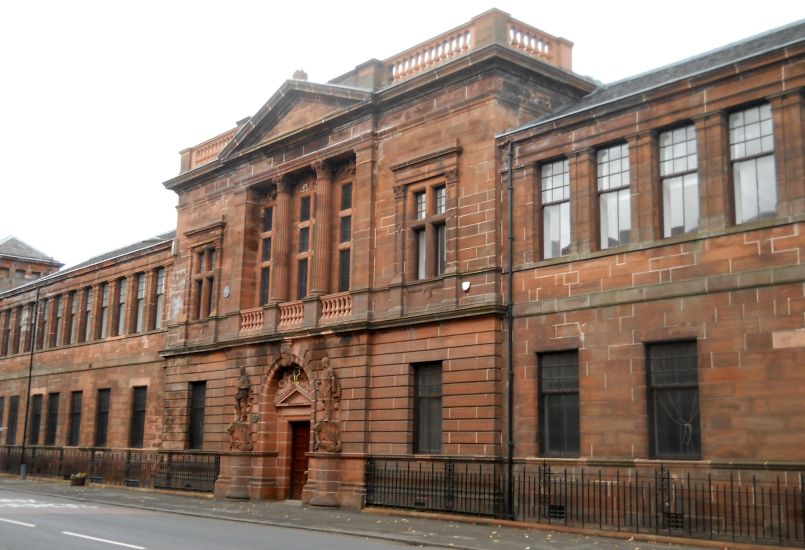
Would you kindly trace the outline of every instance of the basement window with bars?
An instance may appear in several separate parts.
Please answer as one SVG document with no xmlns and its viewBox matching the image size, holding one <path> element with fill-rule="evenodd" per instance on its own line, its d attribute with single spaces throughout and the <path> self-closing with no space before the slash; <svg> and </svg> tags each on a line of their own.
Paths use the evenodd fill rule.
<svg viewBox="0 0 805 550">
<path fill-rule="evenodd" d="M 106 447 L 108 442 L 108 432 L 110 405 L 111 389 L 99 389 L 97 394 L 96 415 L 95 447 Z"/>
<path fill-rule="evenodd" d="M 438 363 L 426 363 L 413 365 L 414 384 L 414 414 L 413 453 L 437 453 L 441 452 L 442 428 L 442 364 Z"/>
<path fill-rule="evenodd" d="M 147 396 L 147 386 L 133 387 L 131 423 L 130 432 L 130 447 L 135 448 L 142 448 L 144 444 L 144 433 L 146 412 Z"/>
<path fill-rule="evenodd" d="M 701 454 L 701 444 L 697 350 L 695 340 L 647 345 L 647 364 L 650 425 L 650 451 L 653 459 L 698 459 Z"/>
<path fill-rule="evenodd" d="M 73 391 L 71 395 L 68 439 L 66 444 L 69 446 L 78 446 L 80 442 L 80 434 L 83 399 L 83 393 L 80 391 Z"/>
<path fill-rule="evenodd" d="M 547 456 L 570 457 L 579 456 L 580 450 L 579 374 L 578 350 L 564 352 L 544 353 L 538 355 L 540 407 L 540 440 L 542 455 Z"/>
<path fill-rule="evenodd" d="M 206 381 L 190 382 L 189 393 L 189 411 L 188 434 L 188 449 L 202 449 L 204 438 L 204 426 L 206 391 Z"/>
<path fill-rule="evenodd" d="M 51 446 L 55 445 L 58 425 L 59 399 L 60 394 L 57 392 L 49 393 L 48 397 L 46 426 L 45 437 L 45 445 Z"/>
</svg>

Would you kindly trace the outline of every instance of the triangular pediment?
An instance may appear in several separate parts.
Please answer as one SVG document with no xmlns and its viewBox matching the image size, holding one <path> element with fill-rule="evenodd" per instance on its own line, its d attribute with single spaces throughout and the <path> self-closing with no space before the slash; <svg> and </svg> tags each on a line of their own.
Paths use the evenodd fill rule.
<svg viewBox="0 0 805 550">
<path fill-rule="evenodd" d="M 316 84 L 305 81 L 288 80 L 253 117 L 243 125 L 234 137 L 218 156 L 222 159 L 259 145 L 277 140 L 283 137 L 316 125 L 370 99 L 372 93 L 360 89 L 341 86 Z"/>
</svg>

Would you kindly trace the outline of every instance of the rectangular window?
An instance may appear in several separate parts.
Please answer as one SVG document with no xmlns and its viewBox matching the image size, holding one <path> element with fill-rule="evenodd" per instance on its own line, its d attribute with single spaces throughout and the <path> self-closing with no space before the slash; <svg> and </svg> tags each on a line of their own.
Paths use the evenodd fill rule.
<svg viewBox="0 0 805 550">
<path fill-rule="evenodd" d="M 436 240 L 436 261 L 437 275 L 441 275 L 444 273 L 446 265 L 446 226 L 443 224 L 435 226 Z"/>
<path fill-rule="evenodd" d="M 542 454 L 546 456 L 559 456 L 568 457 L 579 456 L 580 450 L 579 374 L 577 351 L 538 354 L 539 373 L 540 413 L 540 440 Z"/>
<path fill-rule="evenodd" d="M 70 313 L 67 321 L 68 325 L 69 343 L 73 344 L 78 342 L 79 325 L 78 310 L 79 303 L 78 302 L 78 291 L 74 291 L 69 293 L 70 305 Z"/>
<path fill-rule="evenodd" d="M 698 361 L 695 341 L 647 345 L 647 361 L 650 427 L 650 450 L 652 458 L 665 459 L 695 459 L 701 456 L 701 442 L 698 379 Z"/>
<path fill-rule="evenodd" d="M 426 232 L 424 228 L 415 231 L 416 255 L 416 279 L 426 279 L 426 267 L 427 250 L 426 241 Z"/>
<path fill-rule="evenodd" d="M 46 430 L 44 444 L 50 446 L 55 445 L 58 425 L 59 403 L 59 393 L 48 393 Z"/>
<path fill-rule="evenodd" d="M 311 200 L 310 196 L 305 196 L 300 199 L 300 221 L 302 222 L 310 220 L 311 207 Z"/>
<path fill-rule="evenodd" d="M 443 186 L 439 186 L 434 189 L 435 195 L 435 208 L 436 214 L 442 214 L 446 213 L 446 188 Z"/>
<path fill-rule="evenodd" d="M 697 149 L 697 141 L 694 124 L 661 133 L 659 139 L 660 174 L 662 182 L 664 237 L 668 237 L 694 231 L 698 228 L 699 218 L 699 195 Z"/>
<path fill-rule="evenodd" d="M 96 413 L 95 436 L 95 447 L 107 447 L 107 442 L 110 405 L 110 389 L 99 389 L 97 394 Z"/>
<path fill-rule="evenodd" d="M 110 287 L 108 283 L 103 283 L 101 289 L 102 294 L 101 315 L 101 327 L 100 338 L 106 338 L 109 334 L 109 316 L 110 294 Z"/>
<path fill-rule="evenodd" d="M 214 246 L 209 245 L 201 248 L 195 254 L 195 262 L 193 278 L 194 284 L 194 298 L 193 319 L 205 319 L 210 317 L 214 308 L 214 290 L 216 251 Z"/>
<path fill-rule="evenodd" d="M 165 268 L 158 268 L 156 271 L 156 284 L 154 306 L 153 324 L 152 329 L 162 329 L 164 322 L 165 296 L 166 288 L 166 272 Z"/>
<path fill-rule="evenodd" d="M 627 244 L 630 239 L 631 223 L 629 153 L 627 144 L 621 144 L 597 151 L 597 182 L 599 194 L 600 234 L 600 248 L 604 249 Z"/>
<path fill-rule="evenodd" d="M 31 351 L 33 333 L 33 321 L 35 304 L 33 302 L 24 307 L 27 314 L 25 320 L 24 339 L 24 349 L 23 351 L 27 352 Z"/>
<path fill-rule="evenodd" d="M 268 232 L 272 231 L 273 227 L 273 208 L 269 207 L 265 207 L 263 214 L 263 232 Z"/>
<path fill-rule="evenodd" d="M 351 249 L 344 249 L 339 251 L 339 260 L 338 283 L 338 292 L 345 292 L 349 290 L 350 286 L 350 271 Z"/>
<path fill-rule="evenodd" d="M 9 402 L 9 406 L 8 423 L 6 427 L 6 444 L 11 445 L 15 445 L 16 443 L 17 428 L 19 411 L 19 396 L 11 396 Z"/>
<path fill-rule="evenodd" d="M 260 284 L 260 305 L 268 305 L 270 298 L 270 267 L 261 267 Z"/>
<path fill-rule="evenodd" d="M 136 275 L 136 291 L 135 316 L 134 324 L 135 332 L 139 333 L 143 331 L 145 319 L 145 304 L 146 282 L 146 277 L 144 273 L 140 273 Z"/>
<path fill-rule="evenodd" d="M 206 390 L 206 382 L 190 382 L 188 437 L 188 449 L 202 449 L 204 437 L 204 425 Z"/>
<path fill-rule="evenodd" d="M 301 227 L 299 235 L 299 252 L 307 252 L 309 249 L 309 227 Z"/>
<path fill-rule="evenodd" d="M 64 297 L 61 295 L 56 298 L 56 305 L 55 330 L 54 346 L 60 346 L 62 343 L 62 337 L 63 323 L 62 323 L 64 312 Z"/>
<path fill-rule="evenodd" d="M 23 341 L 24 343 L 23 333 L 25 326 L 25 311 L 23 306 L 16 307 L 16 330 L 15 328 L 13 347 L 14 353 L 22 353 L 23 349 Z"/>
<path fill-rule="evenodd" d="M 118 279 L 117 306 L 117 330 L 116 335 L 120 336 L 125 334 L 126 324 L 126 307 L 128 288 L 128 282 L 125 278 Z"/>
<path fill-rule="evenodd" d="M 352 183 L 346 183 L 341 188 L 341 210 L 346 210 L 352 208 Z"/>
<path fill-rule="evenodd" d="M 10 320 L 11 310 L 9 309 L 2 313 L 2 319 L 0 320 L 2 323 L 2 333 L 0 336 L 2 339 L 2 345 L 0 348 L 0 356 L 4 356 L 8 355 L 9 341 L 11 328 L 10 327 Z"/>
<path fill-rule="evenodd" d="M 92 336 L 94 321 L 93 309 L 94 303 L 94 293 L 93 289 L 88 287 L 84 290 L 85 298 L 84 327 L 84 331 L 82 339 L 82 342 L 88 342 L 92 340 Z"/>
<path fill-rule="evenodd" d="M 776 173 L 774 155 L 774 137 L 771 106 L 767 103 L 729 115 L 730 156 L 732 161 L 736 223 L 741 224 L 776 215 L 777 196 Z"/>
<path fill-rule="evenodd" d="M 37 394 L 32 396 L 31 405 L 30 422 L 29 426 L 28 441 L 29 445 L 39 445 L 39 440 L 42 417 L 43 398 L 42 394 Z"/>
<path fill-rule="evenodd" d="M 266 262 L 271 260 L 272 237 L 267 237 L 262 240 L 262 262 Z"/>
<path fill-rule="evenodd" d="M 82 409 L 83 397 L 82 391 L 73 391 L 71 394 L 69 426 L 68 439 L 67 446 L 78 446 L 80 442 L 80 436 Z"/>
<path fill-rule="evenodd" d="M 38 349 L 47 349 L 49 342 L 49 336 L 48 332 L 49 328 L 50 306 L 50 299 L 44 299 L 41 312 L 41 318 L 40 333 L 37 337 Z"/>
<path fill-rule="evenodd" d="M 297 300 L 304 298 L 307 294 L 308 265 L 308 259 L 303 259 L 298 261 L 297 282 Z"/>
<path fill-rule="evenodd" d="M 339 242 L 343 243 L 351 241 L 351 216 L 344 216 L 340 218 L 340 237 Z"/>
<path fill-rule="evenodd" d="M 129 445 L 133 448 L 142 448 L 144 444 L 144 434 L 147 399 L 147 386 L 133 387 L 131 423 L 130 432 L 130 440 Z"/>
<path fill-rule="evenodd" d="M 425 191 L 414 193 L 415 205 L 415 209 L 416 219 L 423 219 L 427 216 L 426 197 Z"/>
<path fill-rule="evenodd" d="M 413 453 L 437 453 L 441 452 L 442 428 L 442 367 L 440 363 L 428 363 L 413 366 L 414 380 L 414 430 Z"/>
<path fill-rule="evenodd" d="M 541 197 L 543 209 L 543 259 L 549 259 L 568 254 L 570 250 L 571 229 L 570 224 L 570 195 L 569 166 L 567 160 L 562 160 L 541 166 Z"/>
<path fill-rule="evenodd" d="M 0 435 L 2 435 L 6 429 L 6 427 L 3 422 L 4 418 L 5 397 L 0 397 Z"/>
</svg>

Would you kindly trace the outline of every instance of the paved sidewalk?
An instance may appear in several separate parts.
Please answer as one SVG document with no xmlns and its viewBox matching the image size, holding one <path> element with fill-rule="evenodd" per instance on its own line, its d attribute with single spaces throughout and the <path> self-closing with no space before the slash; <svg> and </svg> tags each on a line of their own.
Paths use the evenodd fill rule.
<svg viewBox="0 0 805 550">
<path fill-rule="evenodd" d="M 649 542 L 503 525 L 494 522 L 482 523 L 467 519 L 423 517 L 382 510 L 361 511 L 304 507 L 298 502 L 235 501 L 214 498 L 210 496 L 90 484 L 84 487 L 71 487 L 67 481 L 32 479 L 23 480 L 7 475 L 0 475 L 0 488 L 11 491 L 16 490 L 91 502 L 191 515 L 326 532 L 347 534 L 370 538 L 397 541 L 414 545 L 479 550 L 493 549 L 510 550 L 534 550 L 540 548 L 585 549 L 591 548 L 636 550 L 685 549 L 694 547 L 658 542 Z"/>
</svg>

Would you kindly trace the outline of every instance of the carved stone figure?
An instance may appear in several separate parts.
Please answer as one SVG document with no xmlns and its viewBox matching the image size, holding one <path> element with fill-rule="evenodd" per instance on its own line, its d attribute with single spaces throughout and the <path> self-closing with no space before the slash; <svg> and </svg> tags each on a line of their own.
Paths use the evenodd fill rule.
<svg viewBox="0 0 805 550">
<path fill-rule="evenodd" d="M 317 384 L 317 392 L 316 411 L 322 413 L 322 417 L 314 424 L 314 431 L 316 435 L 314 450 L 335 453 L 341 450 L 339 422 L 333 417 L 340 404 L 341 394 L 341 387 L 336 374 L 330 365 L 329 357 L 324 357 L 322 361 L 322 367 Z"/>
<path fill-rule="evenodd" d="M 248 415 L 251 404 L 251 384 L 245 367 L 240 367 L 240 373 L 235 400 L 236 421 L 243 422 L 247 420 Z"/>
</svg>

